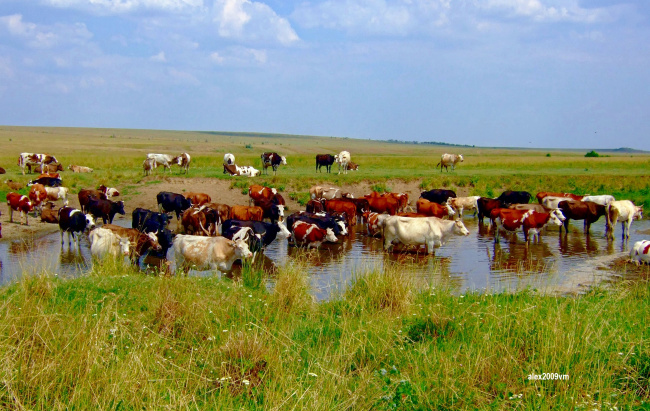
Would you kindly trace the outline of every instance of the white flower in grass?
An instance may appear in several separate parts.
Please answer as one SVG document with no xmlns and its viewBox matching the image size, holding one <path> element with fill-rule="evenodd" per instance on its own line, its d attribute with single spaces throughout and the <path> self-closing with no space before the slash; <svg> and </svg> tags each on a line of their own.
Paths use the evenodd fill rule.
<svg viewBox="0 0 650 411">
<path fill-rule="evenodd" d="M 318 377 L 318 375 L 314 373 L 310 372 L 307 374 L 312 377 Z"/>
<path fill-rule="evenodd" d="M 250 381 L 246 379 L 244 379 L 243 378 L 242 383 L 246 385 L 250 385 Z"/>
</svg>

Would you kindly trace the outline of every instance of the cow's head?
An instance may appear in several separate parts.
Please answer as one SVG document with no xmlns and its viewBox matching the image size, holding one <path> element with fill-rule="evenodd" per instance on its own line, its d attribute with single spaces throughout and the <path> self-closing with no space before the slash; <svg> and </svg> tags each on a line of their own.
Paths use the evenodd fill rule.
<svg viewBox="0 0 650 411">
<path fill-rule="evenodd" d="M 123 256 L 128 256 L 130 253 L 130 243 L 129 238 L 125 237 L 121 237 L 120 236 L 119 241 L 120 250 Z"/>
<path fill-rule="evenodd" d="M 634 216 L 632 217 L 639 220 L 643 218 L 643 206 L 634 206 L 636 207 Z"/>
<path fill-rule="evenodd" d="M 281 233 L 285 238 L 289 238 L 291 235 L 290 231 L 289 231 L 284 223 L 285 222 L 279 221 L 276 223 L 280 230 L 279 233 Z"/>
<path fill-rule="evenodd" d="M 285 165 L 287 164 L 286 157 L 284 156 L 279 157 L 281 158 L 281 164 Z"/>
<path fill-rule="evenodd" d="M 555 209 L 550 213 L 550 217 L 548 223 L 558 226 L 562 226 L 563 224 L 562 222 L 564 218 L 564 216 L 559 209 Z M 562 218 L 559 217 L 561 216 Z"/>
<path fill-rule="evenodd" d="M 458 154 L 458 160 L 459 162 L 463 162 L 463 160 L 464 160 L 462 155 L 460 154 Z"/>
<path fill-rule="evenodd" d="M 327 228 L 326 231 L 326 233 L 325 240 L 329 242 L 337 242 L 337 240 L 338 240 L 333 231 L 331 228 Z"/>
<path fill-rule="evenodd" d="M 159 252 L 162 248 L 158 240 L 158 230 L 155 232 L 150 232 L 145 235 L 147 236 L 151 248 Z"/>
<path fill-rule="evenodd" d="M 454 232 L 459 235 L 463 235 L 466 236 L 470 234 L 469 232 L 463 223 L 461 219 L 456 219 L 454 223 Z"/>
<path fill-rule="evenodd" d="M 562 222 L 566 220 L 566 218 L 560 209 L 555 209 L 552 211 L 552 215 L 553 214 Z"/>
<path fill-rule="evenodd" d="M 452 216 L 455 215 L 455 212 L 453 208 L 449 202 L 448 202 L 443 205 L 446 208 L 448 216 Z"/>
<path fill-rule="evenodd" d="M 241 258 L 249 258 L 253 256 L 253 254 L 250 250 L 247 244 L 244 240 L 239 239 L 234 241 L 233 242 L 232 240 L 231 245 L 234 249 L 237 256 Z"/>
</svg>

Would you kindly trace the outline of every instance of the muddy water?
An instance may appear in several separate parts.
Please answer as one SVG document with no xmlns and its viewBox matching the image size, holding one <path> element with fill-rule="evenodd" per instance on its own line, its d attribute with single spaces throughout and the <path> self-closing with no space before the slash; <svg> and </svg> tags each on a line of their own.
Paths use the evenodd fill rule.
<svg viewBox="0 0 650 411">
<path fill-rule="evenodd" d="M 650 222 L 646 220 L 633 222 L 629 243 L 625 244 L 620 239 L 620 224 L 616 229 L 616 241 L 606 241 L 603 221 L 592 225 L 590 236 L 583 234 L 581 222 L 573 222 L 568 235 L 559 235 L 559 228 L 553 227 L 542 234 L 540 242 L 526 245 L 521 234 L 502 235 L 500 243 L 495 244 L 493 233 L 488 231 L 487 226 L 480 227 L 474 219 L 467 215 L 464 221 L 471 235 L 465 237 L 454 237 L 431 256 L 409 252 L 383 253 L 381 240 L 365 236 L 361 226 L 347 238 L 308 253 L 288 245 L 287 241 L 274 241 L 261 258 L 269 273 L 275 267 L 296 260 L 302 261 L 311 278 L 317 299 L 326 298 L 337 289 L 343 289 L 355 273 L 368 269 L 382 269 L 387 266 L 394 266 L 435 283 L 447 286 L 459 292 L 470 290 L 482 290 L 497 291 L 527 287 L 560 292 L 574 292 L 602 279 L 606 279 L 609 274 L 599 269 L 614 258 L 624 255 L 635 242 L 648 236 L 641 233 L 650 230 Z M 45 271 L 64 277 L 77 277 L 88 271 L 91 263 L 88 240 L 82 237 L 80 251 L 70 250 L 66 244 L 62 249 L 59 233 L 36 238 L 26 238 L 21 241 L 0 243 L 0 286 L 14 281 L 22 276 Z M 129 227 L 130 221 L 117 219 L 116 224 Z M 213 275 L 209 272 L 191 272 L 190 275 Z"/>
</svg>

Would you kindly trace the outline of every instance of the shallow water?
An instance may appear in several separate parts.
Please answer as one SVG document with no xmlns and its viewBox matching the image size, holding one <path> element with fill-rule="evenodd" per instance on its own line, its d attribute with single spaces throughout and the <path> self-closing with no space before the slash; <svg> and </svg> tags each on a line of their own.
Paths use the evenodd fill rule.
<svg viewBox="0 0 650 411">
<path fill-rule="evenodd" d="M 583 233 L 582 221 L 572 222 L 568 235 L 559 235 L 559 228 L 553 227 L 546 230 L 538 243 L 525 244 L 522 233 L 502 235 L 500 243 L 495 244 L 493 233 L 485 226 L 479 227 L 477 220 L 468 215 L 463 219 L 471 235 L 464 237 L 454 237 L 431 256 L 409 252 L 383 252 L 381 240 L 367 237 L 360 225 L 349 237 L 344 237 L 336 244 L 326 244 L 320 249 L 307 252 L 288 245 L 286 240 L 273 242 L 260 259 L 268 271 L 297 259 L 304 262 L 318 299 L 326 299 L 334 289 L 344 287 L 355 273 L 368 269 L 381 269 L 388 265 L 396 265 L 433 283 L 447 286 L 458 292 L 469 290 L 484 290 L 497 291 L 527 287 L 552 289 L 561 285 L 566 292 L 573 291 L 591 277 L 599 277 L 598 263 L 606 256 L 616 257 L 627 251 L 634 242 L 648 237 L 647 233 L 650 228 L 649 220 L 635 221 L 631 226 L 630 241 L 622 243 L 620 223 L 616 230 L 615 241 L 606 241 L 604 220 L 592 225 L 590 236 Z M 61 248 L 59 232 L 41 237 L 0 243 L 0 286 L 22 277 L 23 273 L 28 275 L 45 271 L 64 277 L 77 277 L 88 271 L 91 264 L 88 239 L 82 236 L 80 250 L 70 249 L 67 244 Z M 129 227 L 130 220 L 118 219 L 114 223 Z M 213 273 L 191 271 L 190 275 L 208 276 Z"/>
</svg>

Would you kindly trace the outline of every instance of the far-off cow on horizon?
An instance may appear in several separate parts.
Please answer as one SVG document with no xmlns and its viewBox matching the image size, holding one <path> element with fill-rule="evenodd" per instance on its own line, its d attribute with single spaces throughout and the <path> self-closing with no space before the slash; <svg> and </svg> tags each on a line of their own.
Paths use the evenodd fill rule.
<svg viewBox="0 0 650 411">
<path fill-rule="evenodd" d="M 453 172 L 455 169 L 455 165 L 459 162 L 463 162 L 463 156 L 460 154 L 451 154 L 445 153 L 441 155 L 441 160 L 436 166 L 441 166 L 441 173 L 443 166 L 448 172 L 448 166 L 451 166 Z"/>
</svg>

